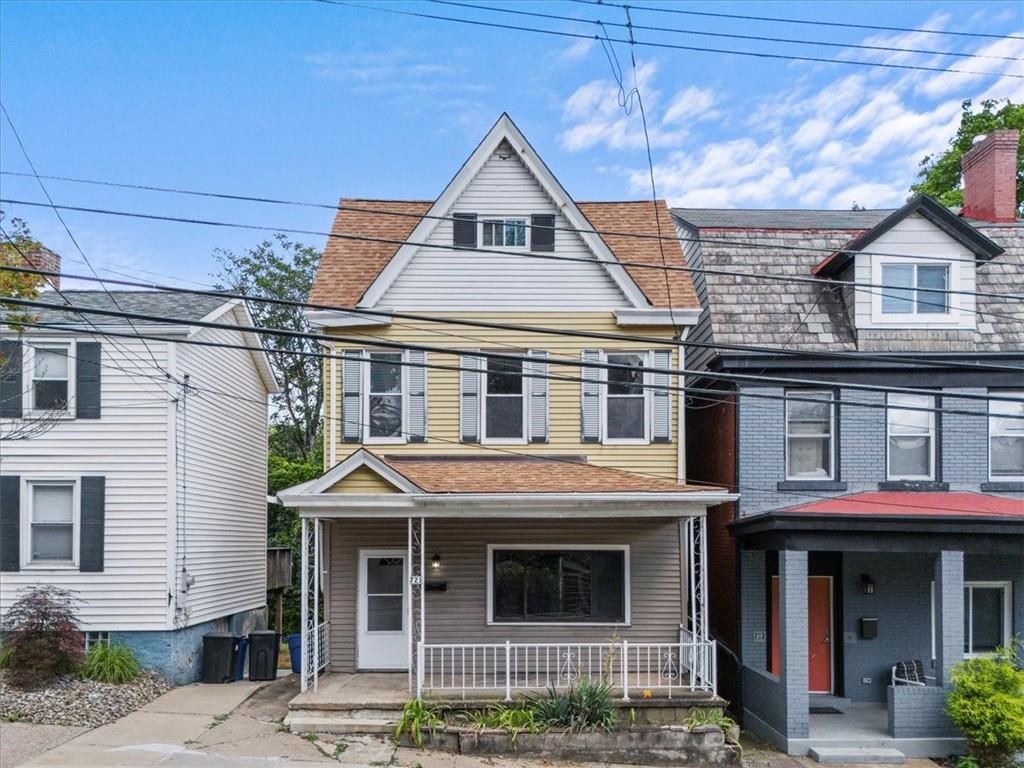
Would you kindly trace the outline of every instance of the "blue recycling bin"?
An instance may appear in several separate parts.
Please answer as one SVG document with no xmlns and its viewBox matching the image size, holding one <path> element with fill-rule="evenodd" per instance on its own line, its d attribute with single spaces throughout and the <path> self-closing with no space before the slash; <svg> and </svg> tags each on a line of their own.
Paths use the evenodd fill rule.
<svg viewBox="0 0 1024 768">
<path fill-rule="evenodd" d="M 237 681 L 243 680 L 245 671 L 248 645 L 248 638 L 240 635 L 237 639 L 237 651 L 234 657 L 234 680 Z"/>
<path fill-rule="evenodd" d="M 291 666 L 292 673 L 301 673 L 301 667 L 302 639 L 301 634 L 293 634 L 288 636 L 288 643 Z"/>
</svg>

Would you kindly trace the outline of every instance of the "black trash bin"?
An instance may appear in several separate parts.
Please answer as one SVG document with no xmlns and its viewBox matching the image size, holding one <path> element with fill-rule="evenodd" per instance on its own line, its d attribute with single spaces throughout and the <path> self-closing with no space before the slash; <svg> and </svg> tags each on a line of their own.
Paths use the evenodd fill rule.
<svg viewBox="0 0 1024 768">
<path fill-rule="evenodd" d="M 238 650 L 238 637 L 232 633 L 220 632 L 215 632 L 204 635 L 203 640 L 202 675 L 202 683 L 225 683 L 234 681 L 234 665 Z"/>
<path fill-rule="evenodd" d="M 267 630 L 251 632 L 249 636 L 249 679 L 255 681 L 264 681 L 276 679 L 278 656 L 280 648 L 280 636 L 277 632 Z"/>
</svg>

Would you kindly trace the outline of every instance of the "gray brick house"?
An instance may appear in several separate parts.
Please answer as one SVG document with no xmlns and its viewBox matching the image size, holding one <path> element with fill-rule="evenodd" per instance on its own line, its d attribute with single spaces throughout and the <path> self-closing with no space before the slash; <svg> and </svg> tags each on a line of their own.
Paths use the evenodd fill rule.
<svg viewBox="0 0 1024 768">
<path fill-rule="evenodd" d="M 720 685 L 747 726 L 790 753 L 827 755 L 829 749 L 895 749 L 908 756 L 944 756 L 962 749 L 963 739 L 944 713 L 951 666 L 966 655 L 988 653 L 1024 631 L 1024 300 L 1024 220 L 1017 218 L 1014 192 L 1018 132 L 997 130 L 964 156 L 964 209 L 949 210 L 927 197 L 915 197 L 898 210 L 822 211 L 673 209 L 691 266 L 704 312 L 688 337 L 687 368 L 708 372 L 691 378 L 688 412 L 688 478 L 732 486 L 741 498 L 709 512 L 711 625 L 720 646 Z M 712 450 L 707 435 L 734 435 Z M 795 283 L 771 280 L 768 274 L 800 278 Z"/>
</svg>

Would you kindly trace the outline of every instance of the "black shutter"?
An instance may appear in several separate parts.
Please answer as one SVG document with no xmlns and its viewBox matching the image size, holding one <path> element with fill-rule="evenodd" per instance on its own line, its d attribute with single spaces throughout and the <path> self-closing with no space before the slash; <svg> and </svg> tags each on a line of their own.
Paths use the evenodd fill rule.
<svg viewBox="0 0 1024 768">
<path fill-rule="evenodd" d="M 531 217 L 531 230 L 530 251 L 551 252 L 555 250 L 555 232 L 554 228 L 555 218 L 553 214 L 533 214 Z"/>
<path fill-rule="evenodd" d="M 18 571 L 20 567 L 20 477 L 12 475 L 0 476 L 0 572 Z"/>
<path fill-rule="evenodd" d="M 0 345 L 0 417 L 11 418 L 22 418 L 23 386 L 22 343 L 17 340 L 1 340 Z"/>
<path fill-rule="evenodd" d="M 477 214 L 473 213 L 455 213 L 453 216 L 453 246 L 458 247 L 475 248 L 477 245 Z"/>
<path fill-rule="evenodd" d="M 105 478 L 101 476 L 82 476 L 81 482 L 80 538 L 79 559 L 79 570 L 85 572 L 102 572 L 104 568 L 104 529 L 105 507 Z"/>
<path fill-rule="evenodd" d="M 79 342 L 76 346 L 76 393 L 75 398 L 77 406 L 76 413 L 78 419 L 98 419 L 101 415 L 101 342 Z"/>
</svg>

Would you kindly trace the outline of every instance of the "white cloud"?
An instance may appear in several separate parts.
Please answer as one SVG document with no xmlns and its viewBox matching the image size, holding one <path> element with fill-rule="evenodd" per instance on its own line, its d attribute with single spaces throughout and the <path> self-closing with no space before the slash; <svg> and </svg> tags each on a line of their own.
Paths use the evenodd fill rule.
<svg viewBox="0 0 1024 768">
<path fill-rule="evenodd" d="M 580 38 L 570 44 L 555 56 L 560 61 L 568 63 L 575 63 L 588 57 L 596 42 L 593 38 Z"/>
</svg>

